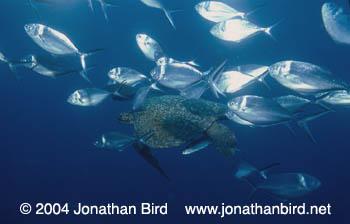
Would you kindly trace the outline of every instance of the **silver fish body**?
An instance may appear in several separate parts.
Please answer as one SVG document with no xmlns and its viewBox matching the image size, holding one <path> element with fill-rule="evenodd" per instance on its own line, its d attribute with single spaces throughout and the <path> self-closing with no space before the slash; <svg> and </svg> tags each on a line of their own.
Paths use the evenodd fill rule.
<svg viewBox="0 0 350 224">
<path fill-rule="evenodd" d="M 74 91 L 69 97 L 68 96 L 67 102 L 73 105 L 86 107 L 91 106 L 96 106 L 103 102 L 107 97 L 111 95 L 111 93 L 107 91 L 95 88 L 85 88 L 87 89 L 82 89 Z"/>
<path fill-rule="evenodd" d="M 228 106 L 230 110 L 236 114 L 242 119 L 250 122 L 255 125 L 264 126 L 274 125 L 282 123 L 287 122 L 293 119 L 291 113 L 282 107 L 277 103 L 271 99 L 258 96 L 245 95 L 247 96 L 242 96 L 234 98 L 228 102 Z"/>
<path fill-rule="evenodd" d="M 259 78 L 268 70 L 268 66 L 250 65 L 241 65 L 243 66 L 230 67 L 226 68 L 223 72 L 215 81 L 216 86 L 223 92 L 226 93 L 231 94 L 236 92 L 244 88 L 257 81 L 259 81 Z"/>
<path fill-rule="evenodd" d="M 108 77 L 113 80 L 120 84 L 123 83 L 132 87 L 136 86 L 141 83 L 150 83 L 150 81 L 148 77 L 137 71 L 133 69 L 125 67 L 118 67 L 111 69 L 108 73 Z"/>
<path fill-rule="evenodd" d="M 238 124 L 245 126 L 253 127 L 255 126 L 254 124 L 239 117 L 238 115 L 231 111 L 229 111 L 226 113 L 226 117 L 230 120 Z"/>
<path fill-rule="evenodd" d="M 216 23 L 228 20 L 235 17 L 242 17 L 242 19 L 245 15 L 245 13 L 238 11 L 222 2 L 214 1 L 204 1 L 195 5 L 195 10 L 204 18 L 208 20 Z"/>
<path fill-rule="evenodd" d="M 91 82 L 87 76 L 86 71 L 86 63 L 85 58 L 90 55 L 102 49 L 98 49 L 87 53 L 81 53 L 68 37 L 64 34 L 47 26 L 41 24 L 33 23 L 31 24 L 26 24 L 24 27 L 26 32 L 33 41 L 39 46 L 43 49 L 52 54 L 59 55 L 75 55 L 79 56 L 82 68 L 80 75 L 89 82 Z"/>
<path fill-rule="evenodd" d="M 132 144 L 132 143 L 136 141 L 136 139 L 119 133 L 117 132 L 109 132 L 111 133 L 106 133 L 104 134 L 95 141 L 94 145 L 99 148 L 104 148 L 110 150 L 125 151 L 123 150 Z"/>
<path fill-rule="evenodd" d="M 194 67 L 187 64 L 181 63 L 166 63 L 166 64 L 159 66 L 158 66 L 151 71 L 151 74 L 152 78 L 162 85 L 166 87 L 179 90 L 184 89 L 201 80 L 202 78 L 202 73 Z"/>
<path fill-rule="evenodd" d="M 292 95 L 284 95 L 286 96 L 275 97 L 274 100 L 278 103 L 284 108 L 291 112 L 292 113 L 298 112 L 299 111 L 312 102 L 308 99 Z"/>
<path fill-rule="evenodd" d="M 316 178 L 310 175 L 302 173 L 282 173 L 278 174 L 268 175 L 266 179 L 258 184 L 256 188 L 264 190 L 275 195 L 280 196 L 284 198 L 292 198 L 301 197 L 306 195 L 311 192 L 317 190 L 321 185 L 321 181 Z"/>
<path fill-rule="evenodd" d="M 334 75 L 330 72 L 316 65 L 310 63 L 295 61 L 283 61 L 274 64 L 270 66 L 269 71 L 270 76 L 273 78 L 283 86 L 290 89 L 295 91 L 303 95 L 313 95 L 322 92 L 330 91 L 335 90 L 343 90 L 347 89 L 347 84 Z"/>
<path fill-rule="evenodd" d="M 336 90 L 338 91 L 333 91 L 326 94 L 325 95 L 325 96 L 320 98 L 317 102 L 318 103 L 326 104 L 334 106 L 349 107 L 350 107 L 350 94 L 348 91 L 344 90 Z"/>
<path fill-rule="evenodd" d="M 47 26 L 40 24 L 26 24 L 24 27 L 26 32 L 32 39 L 32 40 L 42 48 L 48 52 L 53 54 L 62 55 L 76 54 L 80 54 L 79 50 L 76 47 L 66 35 L 62 33 Z"/>
<path fill-rule="evenodd" d="M 270 33 L 271 27 L 266 28 L 260 27 L 246 20 L 237 18 L 236 19 L 232 19 L 221 22 L 214 25 L 210 31 L 212 35 L 222 40 L 239 43 L 240 42 L 246 39 L 254 36 L 260 33 L 264 32 L 269 35 L 271 35 Z"/>
<path fill-rule="evenodd" d="M 159 43 L 149 36 L 145 34 L 137 34 L 136 37 L 136 41 L 140 49 L 146 57 L 147 58 L 152 61 L 157 62 L 158 59 L 164 57 L 165 55 Z"/>
<path fill-rule="evenodd" d="M 47 55 L 28 55 L 23 61 L 27 63 L 23 66 L 41 75 L 47 76 L 53 78 L 54 78 L 72 73 L 77 72 L 79 72 L 79 69 L 74 66 L 65 58 L 61 57 L 54 57 Z"/>
<path fill-rule="evenodd" d="M 346 14 L 342 8 L 336 3 L 330 2 L 328 2 L 323 4 L 321 12 L 322 12 L 322 16 L 323 22 L 327 32 L 334 41 L 338 43 L 349 44 L 350 44 L 350 14 Z"/>
<path fill-rule="evenodd" d="M 203 139 L 196 140 L 190 143 L 182 153 L 183 155 L 187 155 L 192 154 L 206 148 L 212 143 L 209 139 L 205 138 L 201 138 Z"/>
</svg>

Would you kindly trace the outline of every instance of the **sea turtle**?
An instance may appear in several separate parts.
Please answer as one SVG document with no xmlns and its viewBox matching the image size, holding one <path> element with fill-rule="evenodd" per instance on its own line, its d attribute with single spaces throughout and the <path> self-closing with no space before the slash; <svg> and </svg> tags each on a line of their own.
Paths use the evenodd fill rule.
<svg viewBox="0 0 350 224">
<path fill-rule="evenodd" d="M 121 123 L 134 125 L 135 136 L 139 138 L 151 133 L 150 137 L 143 141 L 152 148 L 165 148 L 176 147 L 187 143 L 204 134 L 212 141 L 218 151 L 225 155 L 232 155 L 235 153 L 237 141 L 234 132 L 224 125 L 216 121 L 226 119 L 225 113 L 228 111 L 226 105 L 206 100 L 198 99 L 189 99 L 176 95 L 167 95 L 163 96 L 159 96 L 146 99 L 142 107 L 136 111 L 122 113 L 118 119 Z"/>
</svg>

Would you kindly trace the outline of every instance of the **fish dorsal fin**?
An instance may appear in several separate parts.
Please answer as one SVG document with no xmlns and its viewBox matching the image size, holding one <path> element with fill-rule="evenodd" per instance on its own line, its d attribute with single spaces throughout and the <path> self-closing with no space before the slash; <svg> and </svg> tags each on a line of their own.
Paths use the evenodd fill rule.
<svg viewBox="0 0 350 224">
<path fill-rule="evenodd" d="M 273 163 L 269 165 L 260 169 L 259 170 L 261 175 L 264 179 L 268 179 L 267 178 L 266 172 L 271 169 L 273 168 L 282 165 L 279 163 Z"/>
</svg>

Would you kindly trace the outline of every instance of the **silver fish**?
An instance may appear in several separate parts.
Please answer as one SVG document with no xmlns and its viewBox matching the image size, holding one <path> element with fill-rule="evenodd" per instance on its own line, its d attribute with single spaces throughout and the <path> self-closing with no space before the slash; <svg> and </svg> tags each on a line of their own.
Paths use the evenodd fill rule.
<svg viewBox="0 0 350 224">
<path fill-rule="evenodd" d="M 111 133 L 106 133 L 104 134 L 95 141 L 94 145 L 99 148 L 104 148 L 110 150 L 116 150 L 120 152 L 126 150 L 124 149 L 132 145 L 137 139 L 132 137 L 121 134 L 117 132 L 109 132 Z"/>
<path fill-rule="evenodd" d="M 95 88 L 85 88 L 87 89 L 82 89 L 74 91 L 69 97 L 68 96 L 67 102 L 73 105 L 80 106 L 88 107 L 89 106 L 96 106 L 103 102 L 107 97 L 111 95 L 111 93 L 105 90 L 103 90 Z"/>
<path fill-rule="evenodd" d="M 201 80 L 202 78 L 202 72 L 201 72 L 192 66 L 182 63 L 178 63 L 174 62 L 176 63 L 167 63 L 156 67 L 152 70 L 150 74 L 151 74 L 152 78 L 162 85 L 166 87 L 179 90 L 184 89 Z"/>
<path fill-rule="evenodd" d="M 241 12 L 229 6 L 222 2 L 214 1 L 204 1 L 195 5 L 195 10 L 204 18 L 208 20 L 216 23 L 228 20 L 232 18 L 237 17 L 245 18 L 247 15 L 247 13 Z"/>
<path fill-rule="evenodd" d="M 108 77 L 113 80 L 120 84 L 124 82 L 127 85 L 134 87 L 141 83 L 150 84 L 150 79 L 146 76 L 139 72 L 133 69 L 125 67 L 118 67 L 111 69 L 108 73 Z"/>
<path fill-rule="evenodd" d="M 229 111 L 226 113 L 226 117 L 230 120 L 236 123 L 244 126 L 255 127 L 255 125 L 254 124 L 239 117 L 238 115 L 231 111 Z"/>
<path fill-rule="evenodd" d="M 225 65 L 227 61 L 223 61 L 216 69 L 204 73 L 205 75 L 198 70 L 192 66 L 188 64 L 180 62 L 181 63 L 176 62 L 167 64 L 163 64 L 155 68 L 151 71 L 151 75 L 155 82 L 148 87 L 140 88 L 137 92 L 135 96 L 133 107 L 134 111 L 142 106 L 144 101 L 149 93 L 152 89 L 161 90 L 157 85 L 158 83 L 163 86 L 180 91 L 180 95 L 187 98 L 192 99 L 196 99 L 200 98 L 203 93 L 210 87 L 213 93 L 218 97 L 218 93 L 222 94 L 213 81 L 215 76 L 222 70 Z"/>
<path fill-rule="evenodd" d="M 244 162 L 240 162 L 237 170 L 235 173 L 235 177 L 239 179 L 243 179 L 247 181 L 253 188 L 253 194 L 258 190 L 262 190 L 267 192 L 275 196 L 280 197 L 284 199 L 289 198 L 295 198 L 304 196 L 318 189 L 321 185 L 321 181 L 317 178 L 307 174 L 303 173 L 289 173 L 269 174 L 265 174 L 268 170 L 279 165 L 279 163 L 275 163 L 268 166 L 262 169 L 258 169 L 248 163 Z M 256 173 L 260 178 L 254 181 L 252 178 Z"/>
<path fill-rule="evenodd" d="M 215 82 L 217 86 L 222 92 L 230 94 L 234 93 L 252 84 L 257 81 L 264 80 L 261 78 L 268 69 L 268 66 L 252 65 L 243 65 L 241 66 L 231 67 L 225 68 L 225 69 L 221 75 L 219 75 Z"/>
<path fill-rule="evenodd" d="M 260 189 L 281 197 L 286 198 L 295 198 L 304 196 L 318 189 L 321 185 L 320 180 L 310 175 L 302 173 L 283 173 L 277 174 L 269 175 L 267 179 L 263 181 L 256 186 L 257 189 Z"/>
<path fill-rule="evenodd" d="M 274 64 L 270 66 L 269 71 L 270 76 L 273 78 L 283 86 L 299 93 L 303 95 L 314 95 L 318 93 L 323 92 L 335 90 L 348 90 L 347 84 L 337 77 L 330 72 L 316 65 L 304 62 L 294 61 L 283 61 Z"/>
<path fill-rule="evenodd" d="M 333 106 L 347 107 L 346 108 L 350 107 L 350 95 L 349 91 L 343 90 L 338 90 L 336 91 L 332 91 L 328 93 L 325 94 L 317 100 L 316 99 L 316 103 L 321 104 L 325 104 Z"/>
<path fill-rule="evenodd" d="M 33 23 L 31 24 L 25 24 L 24 28 L 26 32 L 32 40 L 42 48 L 48 52 L 53 54 L 60 55 L 79 55 L 81 63 L 83 69 L 80 74 L 87 80 L 90 82 L 85 73 L 86 65 L 85 58 L 99 50 L 90 51 L 89 53 L 81 53 L 68 37 L 64 34 L 47 26 L 40 24 Z"/>
<path fill-rule="evenodd" d="M 142 3 L 150 7 L 159 9 L 163 11 L 173 28 L 176 30 L 176 27 L 173 21 L 173 19 L 171 15 L 172 11 L 169 10 L 165 8 L 163 4 L 162 4 L 160 0 L 140 0 Z"/>
<path fill-rule="evenodd" d="M 182 155 L 188 155 L 199 151 L 206 148 L 212 143 L 209 139 L 205 137 L 206 138 L 200 138 L 202 139 L 195 140 L 188 145 L 182 153 Z"/>
<path fill-rule="evenodd" d="M 274 38 L 271 33 L 271 31 L 274 27 L 278 25 L 280 23 L 277 23 L 274 25 L 270 27 L 260 27 L 246 20 L 237 18 L 236 19 L 232 19 L 221 22 L 213 26 L 211 30 L 210 31 L 212 35 L 222 40 L 234 42 L 238 43 L 246 39 L 254 36 L 260 33 L 265 33 L 274 39 Z"/>
<path fill-rule="evenodd" d="M 164 56 L 160 58 L 156 61 L 157 66 L 158 65 L 159 66 L 172 63 L 183 63 L 191 66 L 200 67 L 194 60 L 188 61 L 180 61 L 173 58 L 168 57 Z"/>
<path fill-rule="evenodd" d="M 64 58 L 63 58 L 40 55 L 29 55 L 23 60 L 28 63 L 23 66 L 41 75 L 47 76 L 52 78 L 56 78 L 62 76 L 77 72 L 79 74 L 79 70 L 72 65 L 70 65 L 68 60 Z"/>
<path fill-rule="evenodd" d="M 329 2 L 323 4 L 321 12 L 322 12 L 322 17 L 324 25 L 328 33 L 333 40 L 338 43 L 349 44 L 350 44 L 350 14 L 345 14 L 344 9 L 340 7 L 337 3 Z"/>
<path fill-rule="evenodd" d="M 242 96 L 234 98 L 227 103 L 228 107 L 242 119 L 250 122 L 256 125 L 262 125 L 266 126 L 279 124 L 288 122 L 292 120 L 293 118 L 292 114 L 277 103 L 271 99 L 258 96 L 246 95 L 247 96 Z"/>
<path fill-rule="evenodd" d="M 291 112 L 292 113 L 298 112 L 299 111 L 312 102 L 308 99 L 292 95 L 284 95 L 286 96 L 275 97 L 274 100 L 278 103 L 284 108 Z"/>
<path fill-rule="evenodd" d="M 158 59 L 164 57 L 165 55 L 159 43 L 149 36 L 145 34 L 137 34 L 136 37 L 136 41 L 140 49 L 146 57 L 147 58 L 152 61 L 157 62 Z"/>
</svg>

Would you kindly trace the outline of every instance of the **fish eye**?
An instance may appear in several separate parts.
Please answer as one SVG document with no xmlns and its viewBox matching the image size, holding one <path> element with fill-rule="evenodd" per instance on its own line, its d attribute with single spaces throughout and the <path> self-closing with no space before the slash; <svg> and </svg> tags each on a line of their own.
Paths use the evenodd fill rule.
<svg viewBox="0 0 350 224">
<path fill-rule="evenodd" d="M 222 23 L 219 27 L 219 29 L 221 32 L 225 32 L 225 25 L 223 24 Z"/>
</svg>

